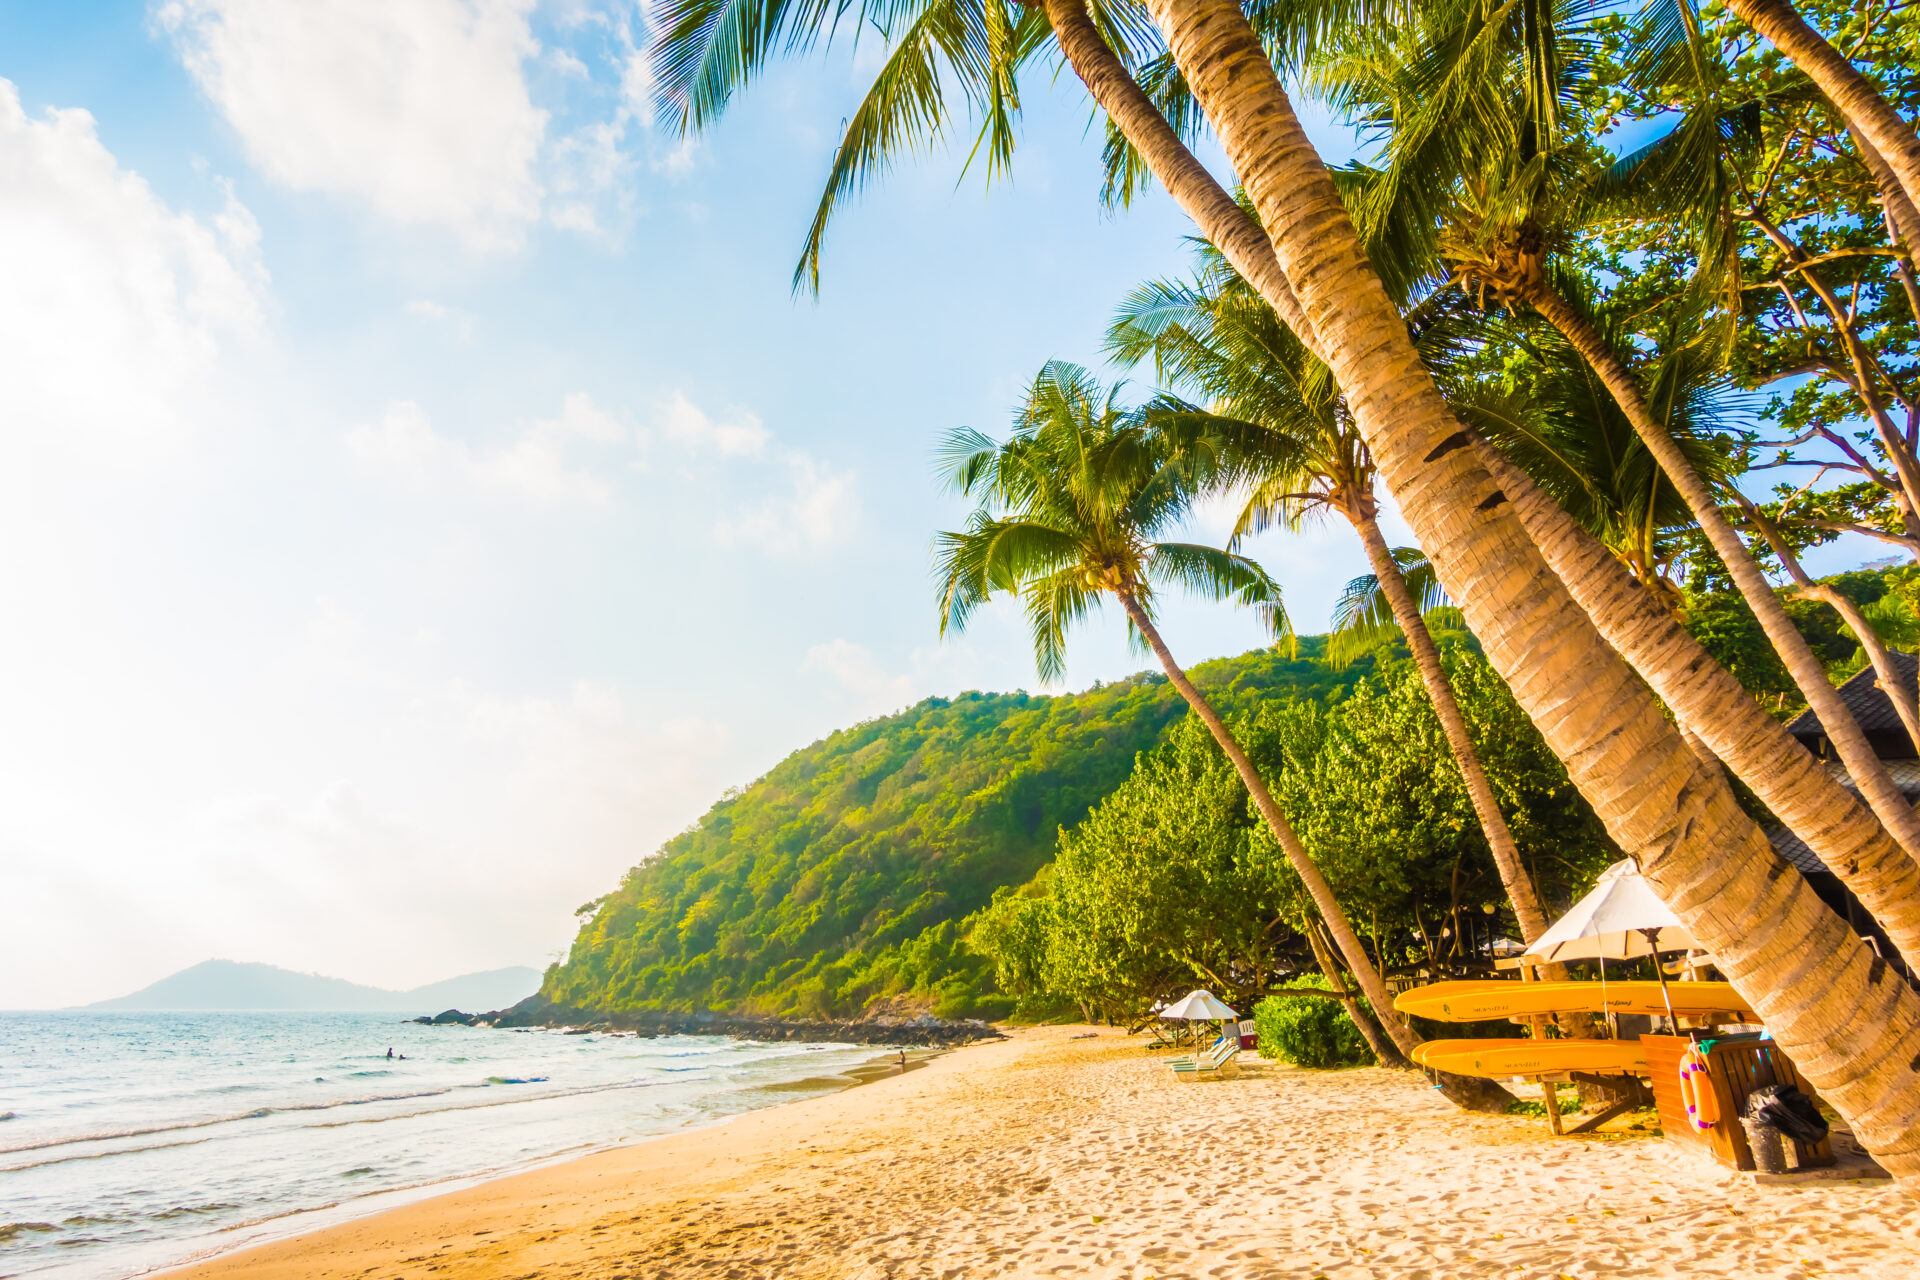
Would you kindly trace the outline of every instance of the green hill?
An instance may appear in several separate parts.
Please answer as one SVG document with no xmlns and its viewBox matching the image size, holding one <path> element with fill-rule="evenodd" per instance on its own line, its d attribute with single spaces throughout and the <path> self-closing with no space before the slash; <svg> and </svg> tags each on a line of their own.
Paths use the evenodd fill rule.
<svg viewBox="0 0 1920 1280">
<path fill-rule="evenodd" d="M 1187 709 L 1162 676 L 1144 675 L 1070 695 L 982 694 L 929 699 L 901 713 L 860 724 L 793 753 L 757 782 L 720 800 L 699 823 L 631 870 L 615 891 L 580 910 L 587 917 L 566 961 L 549 969 L 540 994 L 559 1005 L 598 1010 L 703 1010 L 814 1017 L 856 1014 L 892 997 L 911 996 L 946 1016 L 1002 1012 L 981 960 L 958 945 L 958 922 L 988 902 L 997 886 L 1024 883 L 1052 858 L 1059 827 L 1074 824 L 1131 773 L 1137 753 L 1155 745 Z M 1372 668 L 1368 659 L 1337 673 L 1313 659 L 1322 642 L 1308 637 L 1297 660 L 1267 649 L 1199 666 L 1191 674 L 1225 712 L 1237 711 L 1269 696 L 1337 697 Z"/>
</svg>

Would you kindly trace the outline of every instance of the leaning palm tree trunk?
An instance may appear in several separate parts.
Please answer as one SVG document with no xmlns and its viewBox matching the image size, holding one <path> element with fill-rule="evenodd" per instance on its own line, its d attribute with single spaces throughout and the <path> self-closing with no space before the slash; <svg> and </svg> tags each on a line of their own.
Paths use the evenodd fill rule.
<svg viewBox="0 0 1920 1280">
<path fill-rule="evenodd" d="M 1407 643 L 1456 762 L 1511 903 L 1524 941 L 1530 944 L 1547 929 L 1549 923 L 1490 785 L 1441 662 L 1440 654 L 1372 513 L 1363 509 L 1346 512 L 1362 539 L 1376 578 Z"/>
<path fill-rule="evenodd" d="M 1332 990 L 1379 1063 L 1386 1066 L 1405 1067 L 1411 1065 L 1370 1015 L 1365 1004 L 1349 987 L 1341 975 L 1339 966 L 1322 934 L 1324 925 L 1309 913 L 1304 932 L 1317 964 Z"/>
<path fill-rule="evenodd" d="M 1607 646 L 1534 549 L 1415 353 L 1402 320 L 1375 274 L 1326 170 L 1303 131 L 1263 49 L 1235 0 L 1149 0 L 1148 7 L 1261 216 L 1287 280 L 1392 492 L 1503 677 L 1612 834 L 1774 1031 L 1775 1037 L 1890 1171 L 1920 1181 L 1920 997 L 1891 974 L 1797 876 L 1791 876 L 1719 774 L 1697 760 L 1625 663 Z"/>
<path fill-rule="evenodd" d="M 1912 203 L 1920 206 L 1920 140 L 1913 128 L 1851 62 L 1803 19 L 1789 0 L 1728 0 L 1730 10 L 1801 69 L 1833 104 L 1845 122 L 1881 155 Z"/>
<path fill-rule="evenodd" d="M 1824 732 L 1875 814 L 1910 855 L 1920 859 L 1920 817 L 1902 796 L 1816 656 L 1719 507 L 1717 501 L 1669 432 L 1657 421 L 1631 371 L 1588 320 L 1551 288 L 1539 288 L 1527 299 L 1591 366 L 1693 513 L 1786 668 L 1820 720 Z"/>
<path fill-rule="evenodd" d="M 1856 127 L 1848 125 L 1848 133 L 1863 163 L 1872 175 L 1880 193 L 1890 236 L 1900 253 L 1900 260 L 1909 266 L 1915 254 L 1920 252 L 1920 211 L 1911 199 L 1883 155 L 1869 143 Z M 1920 308 L 1916 308 L 1916 317 L 1920 319 Z"/>
<path fill-rule="evenodd" d="M 1478 440 L 1479 454 L 1547 561 L 1612 646 L 1642 675 L 1679 718 L 1787 827 L 1800 837 L 1863 903 L 1909 963 L 1920 963 L 1920 869 L 1854 794 L 1838 784 L 1823 766 L 1746 692 L 1604 546 L 1490 444 Z"/>
<path fill-rule="evenodd" d="M 1312 327 L 1297 302 L 1266 235 L 1197 159 L 1110 49 L 1091 20 L 1085 0 L 1044 0 L 1044 7 L 1060 45 L 1074 71 L 1097 102 L 1146 161 L 1154 175 L 1210 241 L 1277 311 L 1282 321 L 1313 349 Z"/>
<path fill-rule="evenodd" d="M 1288 861 L 1301 880 L 1360 989 L 1378 1016 L 1378 1021 L 1400 1055 L 1409 1055 L 1422 1040 L 1393 1010 L 1392 995 L 1368 957 L 1342 906 L 1281 810 L 1255 766 L 1217 712 L 1173 657 L 1146 611 L 1129 593 L 1115 592 L 1132 623 L 1159 660 L 1171 683 L 1202 721 L 1232 764 Z M 1442 1075 L 1441 1088 L 1451 1101 L 1470 1108 L 1496 1110 L 1513 1099 L 1492 1081 Z"/>
</svg>

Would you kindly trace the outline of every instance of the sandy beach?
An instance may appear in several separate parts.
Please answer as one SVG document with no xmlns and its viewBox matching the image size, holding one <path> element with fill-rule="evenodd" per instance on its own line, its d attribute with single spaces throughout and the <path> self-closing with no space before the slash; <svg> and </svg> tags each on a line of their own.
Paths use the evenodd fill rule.
<svg viewBox="0 0 1920 1280">
<path fill-rule="evenodd" d="M 1406 1072 L 1310 1072 L 1256 1059 L 1234 1080 L 1176 1085 L 1137 1040 L 1108 1029 L 1045 1028 L 953 1053 L 902 1076 L 749 1114 L 724 1125 L 608 1151 L 169 1273 L 173 1280 L 292 1280 L 296 1277 L 860 1277 L 1062 1276 L 1375 1278 L 1401 1280 L 1494 1276 L 1531 1280 L 1608 1276 L 1908 1277 L 1920 1275 L 1920 1201 L 1882 1180 L 1757 1187 L 1656 1139 L 1628 1135 L 1550 1139 L 1537 1119 L 1462 1115 Z"/>
</svg>

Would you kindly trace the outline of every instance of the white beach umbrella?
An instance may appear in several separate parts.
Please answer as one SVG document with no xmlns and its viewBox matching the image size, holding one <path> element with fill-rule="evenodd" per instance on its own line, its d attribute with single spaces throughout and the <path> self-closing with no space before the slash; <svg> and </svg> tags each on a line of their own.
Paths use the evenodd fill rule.
<svg viewBox="0 0 1920 1280">
<path fill-rule="evenodd" d="M 1609 866 L 1591 890 L 1527 949 L 1527 957 L 1540 961 L 1568 961 L 1584 959 L 1630 960 L 1659 952 L 1690 949 L 1696 945 L 1691 933 L 1657 897 L 1630 859 Z"/>
<path fill-rule="evenodd" d="M 1164 1019 L 1218 1021 L 1237 1018 L 1236 1012 L 1205 990 L 1200 989 L 1192 992 L 1182 999 L 1161 1010 L 1159 1016 Z"/>
</svg>

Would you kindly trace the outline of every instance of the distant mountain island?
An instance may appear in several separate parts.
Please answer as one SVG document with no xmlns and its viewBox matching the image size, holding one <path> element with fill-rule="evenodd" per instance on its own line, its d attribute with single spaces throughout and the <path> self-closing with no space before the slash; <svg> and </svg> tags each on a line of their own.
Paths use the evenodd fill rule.
<svg viewBox="0 0 1920 1280">
<path fill-rule="evenodd" d="M 404 991 L 385 990 L 314 974 L 300 973 L 261 963 L 209 960 L 173 974 L 129 995 L 83 1006 L 91 1010 L 382 1011 L 428 1014 L 454 1008 L 475 1013 L 505 1008 L 536 992 L 543 976 L 535 968 L 516 966 L 469 974 Z"/>
</svg>

